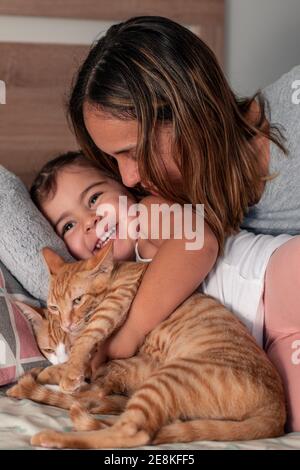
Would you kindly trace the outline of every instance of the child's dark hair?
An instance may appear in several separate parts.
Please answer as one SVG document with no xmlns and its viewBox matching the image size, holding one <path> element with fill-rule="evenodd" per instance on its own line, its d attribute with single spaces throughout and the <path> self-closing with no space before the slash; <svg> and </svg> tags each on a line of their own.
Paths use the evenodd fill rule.
<svg viewBox="0 0 300 470">
<path fill-rule="evenodd" d="M 100 169 L 96 161 L 92 161 L 86 158 L 81 151 L 69 151 L 69 152 L 59 155 L 45 164 L 41 169 L 31 186 L 30 193 L 31 198 L 37 207 L 40 209 L 43 202 L 50 197 L 54 196 L 57 189 L 57 177 L 60 171 L 66 167 L 74 164 L 83 168 L 91 168 Z M 103 169 L 101 169 L 102 173 Z"/>
</svg>

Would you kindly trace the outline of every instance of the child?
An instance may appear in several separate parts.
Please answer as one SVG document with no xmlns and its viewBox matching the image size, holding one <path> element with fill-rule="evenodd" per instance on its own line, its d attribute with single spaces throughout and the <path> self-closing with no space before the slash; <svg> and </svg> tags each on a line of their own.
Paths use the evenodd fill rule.
<svg viewBox="0 0 300 470">
<path fill-rule="evenodd" d="M 128 211 L 135 202 L 134 196 L 122 185 L 105 174 L 95 163 L 88 160 L 80 153 L 71 152 L 55 159 L 46 164 L 37 177 L 31 190 L 31 196 L 40 209 L 52 224 L 56 231 L 64 240 L 71 253 L 78 259 L 86 259 L 93 256 L 109 238 L 116 235 L 114 243 L 114 257 L 119 260 L 130 260 L 136 257 L 138 261 L 150 262 L 164 242 L 161 238 L 157 240 L 139 238 L 135 239 L 128 237 L 124 239 L 118 239 L 118 227 L 124 220 L 120 219 L 118 196 L 128 196 Z M 203 292 L 216 298 L 234 312 L 247 326 L 262 347 L 263 344 L 264 308 L 263 302 L 264 281 L 267 264 L 273 252 L 293 237 L 286 235 L 274 237 L 266 235 L 256 235 L 243 231 L 236 235 L 228 238 L 225 244 L 224 254 L 217 262 L 201 286 Z M 130 316 L 118 334 L 107 343 L 100 353 L 96 363 L 103 361 L 106 354 L 111 358 L 127 357 L 133 354 L 149 331 L 149 319 L 141 313 L 137 323 L 133 325 Z M 95 211 L 103 204 L 110 204 L 117 214 L 116 227 L 111 227 L 102 238 L 101 243 L 95 227 L 100 220 Z M 151 210 L 151 204 L 168 202 L 157 197 L 149 196 L 139 202 Z M 122 213 L 122 217 L 130 221 L 132 216 Z M 186 269 L 182 274 L 182 283 L 186 282 Z M 186 250 L 186 267 L 191 259 Z M 143 218 L 140 218 L 141 232 L 143 232 Z"/>
</svg>

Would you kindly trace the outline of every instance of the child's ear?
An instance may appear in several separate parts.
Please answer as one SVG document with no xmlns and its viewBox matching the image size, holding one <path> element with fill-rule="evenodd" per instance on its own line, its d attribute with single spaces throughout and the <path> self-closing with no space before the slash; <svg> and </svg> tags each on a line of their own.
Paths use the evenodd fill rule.
<svg viewBox="0 0 300 470">
<path fill-rule="evenodd" d="M 109 241 L 104 248 L 100 250 L 91 258 L 87 262 L 85 268 L 89 271 L 91 276 L 93 276 L 102 273 L 107 273 L 107 274 L 111 272 L 114 266 L 113 249 L 113 241 Z"/>
<path fill-rule="evenodd" d="M 19 307 L 21 311 L 24 315 L 31 323 L 35 330 L 39 329 L 42 325 L 43 321 L 46 317 L 46 313 L 47 309 L 46 309 L 35 307 L 30 306 L 24 303 L 19 301 L 15 301 L 15 304 Z"/>
<path fill-rule="evenodd" d="M 42 249 L 42 254 L 47 265 L 49 270 L 50 274 L 53 275 L 57 274 L 58 272 L 65 263 L 64 259 L 61 257 L 51 249 L 47 247 Z"/>
</svg>

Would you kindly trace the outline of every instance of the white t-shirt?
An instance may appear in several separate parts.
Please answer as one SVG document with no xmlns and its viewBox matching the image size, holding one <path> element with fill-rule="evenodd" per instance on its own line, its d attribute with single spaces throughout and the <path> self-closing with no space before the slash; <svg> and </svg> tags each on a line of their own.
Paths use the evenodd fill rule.
<svg viewBox="0 0 300 470">
<path fill-rule="evenodd" d="M 289 235 L 284 234 L 276 236 L 266 235 L 256 235 L 247 231 L 243 230 L 236 235 L 228 237 L 225 243 L 224 251 L 224 255 L 219 257 L 214 267 L 205 279 L 199 288 L 200 291 L 215 298 L 229 309 L 244 323 L 261 347 L 263 346 L 263 336 L 264 316 L 263 299 L 265 272 L 270 258 L 274 251 L 293 237 Z M 137 241 L 135 247 L 136 257 L 136 261 L 143 262 L 150 262 L 152 259 L 144 259 L 140 257 L 138 250 L 138 243 Z"/>
</svg>

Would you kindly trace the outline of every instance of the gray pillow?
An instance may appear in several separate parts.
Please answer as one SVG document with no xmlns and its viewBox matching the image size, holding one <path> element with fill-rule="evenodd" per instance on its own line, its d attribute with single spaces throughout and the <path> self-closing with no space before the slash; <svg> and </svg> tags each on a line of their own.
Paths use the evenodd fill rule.
<svg viewBox="0 0 300 470">
<path fill-rule="evenodd" d="M 48 271 L 41 254 L 41 249 L 46 246 L 51 247 L 68 261 L 73 260 L 64 243 L 57 235 L 51 226 L 32 202 L 28 191 L 25 186 L 18 177 L 0 165 L 0 259 L 13 275 L 30 294 L 36 298 L 44 302 L 47 298 L 49 278 Z"/>
</svg>

